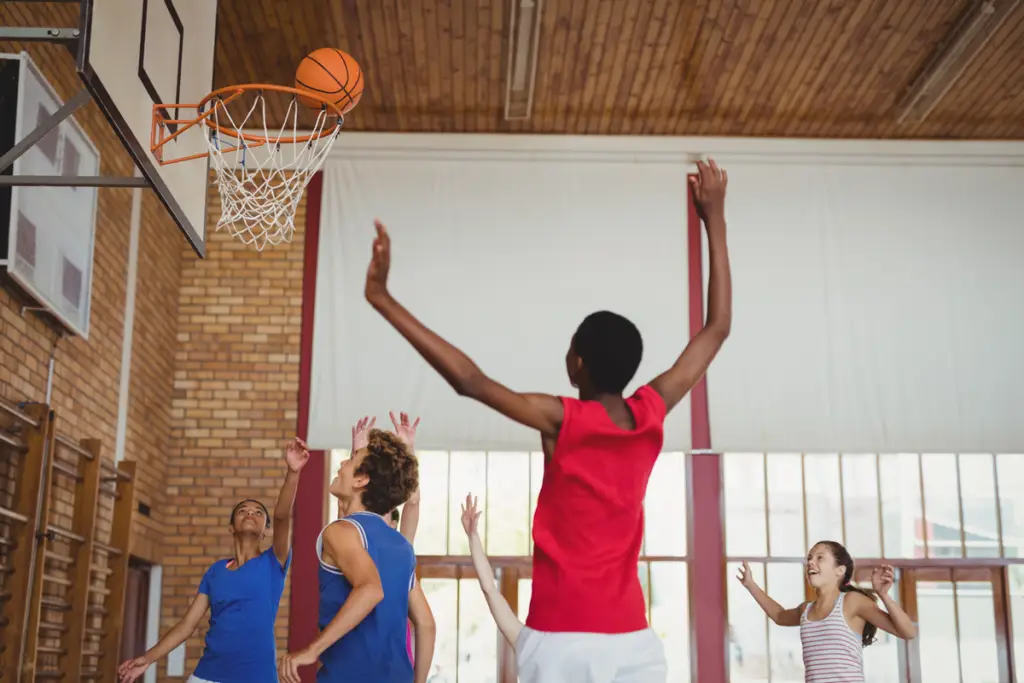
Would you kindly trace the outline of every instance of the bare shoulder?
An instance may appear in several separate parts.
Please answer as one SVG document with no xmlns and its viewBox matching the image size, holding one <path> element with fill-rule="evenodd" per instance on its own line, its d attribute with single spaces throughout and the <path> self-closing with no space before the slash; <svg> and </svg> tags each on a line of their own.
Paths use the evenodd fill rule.
<svg viewBox="0 0 1024 683">
<path fill-rule="evenodd" d="M 340 520 L 327 526 L 323 533 L 323 540 L 325 546 L 342 549 L 352 545 L 362 545 L 361 535 L 354 524 Z"/>
<path fill-rule="evenodd" d="M 850 591 L 845 593 L 844 606 L 844 614 L 853 615 L 863 614 L 865 610 L 869 609 L 873 607 L 877 607 L 876 601 L 863 593 L 856 591 Z"/>
</svg>

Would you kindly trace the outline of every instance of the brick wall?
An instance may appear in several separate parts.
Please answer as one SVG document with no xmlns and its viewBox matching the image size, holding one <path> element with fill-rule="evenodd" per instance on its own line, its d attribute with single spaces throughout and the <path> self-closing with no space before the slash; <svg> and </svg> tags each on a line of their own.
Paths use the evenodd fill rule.
<svg viewBox="0 0 1024 683">
<path fill-rule="evenodd" d="M 138 499 L 150 505 L 154 514 L 148 519 L 137 515 L 133 538 L 133 553 L 159 561 L 164 491 L 171 423 L 170 408 L 176 340 L 176 308 L 184 239 L 152 192 L 144 190 L 131 381 L 131 397 L 125 455 L 139 463 Z M 58 430 L 76 439 L 95 438 L 102 442 L 104 456 L 112 459 L 115 442 L 122 348 L 132 189 L 99 188 L 89 341 L 71 337 L 58 342 L 51 403 L 58 416 Z M 32 313 L 21 315 L 21 303 L 7 291 L 0 289 L 0 396 L 12 402 L 44 401 L 49 358 L 55 333 Z M 81 86 L 71 55 L 65 48 L 53 45 L 0 43 L 0 51 L 13 54 L 25 48 L 63 100 L 70 99 Z M 132 175 L 134 165 L 95 104 L 90 103 L 75 116 L 101 153 L 101 175 Z M 77 24 L 78 6 L 43 3 L 0 4 L 0 22 L 7 26 L 68 26 Z"/>
<path fill-rule="evenodd" d="M 208 257 L 203 261 L 187 256 L 183 262 L 177 326 L 178 347 L 174 378 L 172 468 L 167 480 L 166 521 L 168 529 L 164 557 L 164 592 L 161 627 L 164 632 L 184 614 L 207 567 L 215 560 L 231 556 L 232 546 L 226 520 L 235 502 L 248 497 L 259 499 L 272 509 L 285 472 L 284 447 L 296 430 L 303 260 L 303 230 L 299 228 L 292 243 L 269 248 L 259 253 L 214 230 L 219 210 L 218 196 L 212 190 L 209 198 Z M 188 641 L 186 674 L 194 667 L 200 656 L 207 623 Z M 277 637 L 280 651 L 285 650 L 289 589 L 287 585 L 278 615 Z M 295 225 L 305 225 L 305 204 L 299 209 Z M 167 679 L 165 662 L 160 664 L 161 680 Z M 268 534 L 262 547 L 268 547 L 272 539 Z"/>
</svg>

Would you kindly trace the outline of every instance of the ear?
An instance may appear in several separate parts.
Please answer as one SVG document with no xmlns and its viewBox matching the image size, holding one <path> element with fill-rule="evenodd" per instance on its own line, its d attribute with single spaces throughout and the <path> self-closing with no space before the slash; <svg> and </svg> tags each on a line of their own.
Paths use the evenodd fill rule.
<svg viewBox="0 0 1024 683">
<path fill-rule="evenodd" d="M 365 488 L 368 484 L 370 479 L 368 475 L 364 473 L 358 473 L 353 475 L 353 479 L 352 480 L 354 489 L 361 490 Z"/>
</svg>

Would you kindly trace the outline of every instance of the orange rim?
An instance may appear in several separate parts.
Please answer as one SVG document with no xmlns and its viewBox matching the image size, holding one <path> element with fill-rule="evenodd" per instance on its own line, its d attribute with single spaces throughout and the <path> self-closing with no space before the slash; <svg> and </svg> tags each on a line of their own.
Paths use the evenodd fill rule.
<svg viewBox="0 0 1024 683">
<path fill-rule="evenodd" d="M 151 149 L 157 161 L 163 165 L 207 157 L 208 152 L 172 159 L 164 159 L 163 150 L 165 145 L 189 129 L 199 124 L 203 124 L 223 135 L 245 142 L 247 148 L 260 147 L 272 141 L 267 136 L 225 128 L 210 117 L 219 108 L 223 108 L 246 92 L 255 91 L 270 91 L 286 93 L 319 101 L 335 118 L 334 124 L 318 132 L 301 135 L 283 135 L 272 142 L 287 144 L 304 143 L 331 135 L 342 125 L 344 117 L 338 105 L 322 94 L 293 87 L 270 84 L 242 84 L 226 87 L 213 91 L 196 104 L 154 104 L 151 134 Z M 198 113 L 194 118 L 176 119 L 168 118 L 164 113 L 172 109 L 193 109 Z M 240 143 L 234 147 L 224 148 L 225 154 L 241 147 Z M 167 135 L 168 125 L 178 127 L 173 133 Z M 206 106 L 216 99 L 212 106 Z"/>
</svg>

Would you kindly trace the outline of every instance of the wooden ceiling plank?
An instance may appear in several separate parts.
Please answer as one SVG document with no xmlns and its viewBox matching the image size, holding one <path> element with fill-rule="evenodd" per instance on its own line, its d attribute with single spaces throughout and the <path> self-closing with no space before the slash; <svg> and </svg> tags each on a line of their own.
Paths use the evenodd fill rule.
<svg viewBox="0 0 1024 683">
<path fill-rule="evenodd" d="M 622 77 L 619 82 L 617 92 L 610 105 L 609 118 L 609 126 L 602 132 L 615 135 L 624 134 L 630 129 L 627 119 L 628 104 L 631 94 L 637 86 L 639 75 L 639 63 L 648 32 L 652 24 L 652 15 L 654 8 L 654 0 L 644 0 L 644 2 L 633 5 L 632 9 L 635 13 L 635 20 L 624 46 L 626 50 L 625 58 L 622 68 Z"/>
<path fill-rule="evenodd" d="M 477 91 L 475 115 L 473 132 L 484 132 L 490 130 L 491 122 L 488 116 L 490 91 L 489 80 L 490 66 L 488 56 L 490 52 L 492 40 L 491 33 L 491 5 L 490 0 L 477 0 L 476 7 L 476 52 L 474 56 L 474 75 L 472 80 Z"/>
<path fill-rule="evenodd" d="M 487 130 L 496 130 L 505 131 L 510 130 L 503 118 L 503 110 L 505 66 L 503 62 L 503 48 L 507 30 L 508 13 L 506 3 L 491 1 L 490 8 L 489 55 L 486 61 L 489 67 L 488 78 L 488 108 Z"/>
<path fill-rule="evenodd" d="M 434 38 L 439 57 L 438 64 L 441 85 L 436 104 L 439 129 L 443 132 L 451 132 L 455 130 L 455 124 L 454 111 L 457 105 L 454 99 L 454 92 L 455 66 L 452 61 L 453 49 L 452 21 L 451 12 L 451 0 L 435 0 L 435 17 L 437 29 Z"/>
<path fill-rule="evenodd" d="M 414 76 L 415 86 L 415 98 L 410 101 L 414 103 L 417 110 L 416 119 L 423 130 L 433 130 L 432 123 L 430 93 L 434 87 L 431 74 L 432 69 L 431 56 L 428 50 L 427 24 L 424 12 L 423 0 L 400 0 L 400 4 L 406 8 L 411 29 L 411 43 L 414 60 L 412 72 Z"/>
<path fill-rule="evenodd" d="M 728 121 L 728 117 L 723 117 L 724 108 L 721 103 L 725 98 L 737 65 L 743 54 L 743 47 L 749 42 L 757 14 L 753 7 L 748 8 L 747 3 L 734 1 L 730 12 L 713 59 L 714 69 L 711 76 L 712 88 L 703 90 L 703 96 L 698 103 L 699 117 L 697 124 L 697 134 L 706 135 L 717 128 L 719 121 Z"/>
<path fill-rule="evenodd" d="M 682 51 L 679 56 L 679 74 L 672 88 L 666 91 L 668 106 L 664 108 L 664 114 L 658 116 L 657 131 L 664 134 L 694 125 L 694 110 L 692 104 L 696 97 L 695 91 L 698 85 L 708 40 L 708 35 L 712 28 L 719 9 L 719 0 L 697 0 L 692 7 L 692 13 L 688 18 L 683 34 Z"/>
<path fill-rule="evenodd" d="M 421 115 L 420 70 L 417 62 L 414 41 L 413 15 L 410 3 L 405 0 L 385 0 L 389 3 L 385 12 L 385 22 L 394 28 L 389 33 L 389 51 L 396 51 L 400 56 L 401 67 L 399 70 L 401 82 L 393 84 L 397 91 L 396 102 L 403 110 L 400 117 L 403 122 L 403 129 L 421 130 L 426 126 Z"/>
<path fill-rule="evenodd" d="M 754 57 L 766 44 L 766 30 L 769 25 L 769 19 L 780 3 L 773 1 L 764 0 L 756 5 L 754 12 L 750 12 L 751 16 L 750 27 L 745 39 L 740 44 L 739 55 L 730 69 L 723 95 L 718 106 L 718 114 L 723 130 L 741 129 L 743 122 L 736 115 L 744 97 L 749 97 L 754 90 L 751 86 L 756 82 L 756 67 L 753 63 Z M 768 60 L 757 60 L 760 64 Z"/>
<path fill-rule="evenodd" d="M 686 77 L 688 60 L 694 48 L 694 43 L 701 24 L 704 8 L 699 2 L 693 3 L 678 3 L 681 7 L 671 28 L 670 38 L 662 68 L 664 75 L 663 86 L 653 93 L 649 105 L 647 134 L 662 135 L 671 130 L 686 126 L 688 121 L 685 113 L 680 113 L 676 107 L 676 102 L 683 96 L 684 82 Z"/>
<path fill-rule="evenodd" d="M 611 20 L 611 2 L 596 2 L 596 8 L 592 8 L 594 20 L 589 32 L 589 50 L 581 57 L 580 72 L 582 76 L 583 87 L 578 97 L 574 115 L 566 124 L 570 131 L 585 131 L 589 120 L 593 120 L 596 103 L 596 96 L 603 71 L 602 65 L 605 59 Z"/>
<path fill-rule="evenodd" d="M 542 60 L 538 67 L 538 74 L 543 70 L 545 86 L 543 92 L 535 91 L 535 95 L 532 128 L 537 131 L 546 133 L 555 132 L 555 122 L 558 102 L 562 91 L 567 87 L 565 71 L 565 55 L 568 48 L 568 25 L 571 21 L 572 0 L 549 0 L 545 5 L 541 19 L 543 46 L 539 53 Z"/>
<path fill-rule="evenodd" d="M 754 135 L 766 135 L 775 117 L 776 103 L 781 95 L 781 80 L 786 72 L 787 61 L 801 35 L 805 25 L 804 16 L 808 0 L 789 0 L 780 23 L 776 25 L 771 46 L 771 59 L 765 58 L 754 90 L 748 94 L 741 116 L 742 120 L 747 121 Z M 755 114 L 752 121 L 750 116 L 753 111 Z"/>
<path fill-rule="evenodd" d="M 567 111 L 579 98 L 582 93 L 582 87 L 577 77 L 579 63 L 582 58 L 581 51 L 581 44 L 588 32 L 594 28 L 594 14 L 588 11 L 588 5 L 596 0 L 576 0 L 561 9 L 559 27 L 564 43 L 564 48 L 561 54 L 561 62 L 558 71 L 560 83 L 556 93 L 552 93 L 550 104 L 550 131 L 560 133 L 567 131 Z M 586 21 L 590 14 L 590 22 Z"/>
<path fill-rule="evenodd" d="M 766 25 L 762 32 L 761 37 L 754 47 L 755 55 L 752 68 L 740 76 L 739 84 L 736 88 L 736 96 L 729 108 L 735 119 L 741 122 L 743 127 L 757 125 L 758 120 L 763 118 L 770 102 L 770 85 L 768 81 L 771 75 L 775 60 L 767 58 L 767 55 L 774 55 L 779 51 L 795 20 L 797 12 L 796 4 L 803 0 L 774 0 L 769 4 L 764 4 L 761 11 L 766 11 Z"/>
<path fill-rule="evenodd" d="M 584 124 L 580 127 L 580 131 L 590 135 L 600 132 L 601 113 L 605 105 L 605 96 L 608 91 L 612 73 L 617 57 L 617 52 L 612 46 L 612 37 L 621 27 L 624 19 L 625 3 L 602 2 L 599 6 L 598 17 L 599 21 L 598 26 L 603 28 L 603 32 L 597 34 L 599 40 L 595 55 L 591 56 L 593 68 L 597 69 L 596 74 L 588 75 L 588 84 L 593 86 L 586 95 L 585 102 Z"/>
<path fill-rule="evenodd" d="M 836 27 L 824 20 L 830 14 L 831 4 L 827 0 L 813 3 L 799 38 L 794 41 L 793 49 L 788 53 L 785 65 L 786 77 L 775 97 L 772 125 L 769 135 L 777 135 L 779 130 L 792 129 L 795 135 L 800 136 L 801 123 L 794 116 L 790 103 L 803 84 L 804 78 L 811 63 L 817 59 L 821 53 L 827 50 L 829 35 Z"/>
<path fill-rule="evenodd" d="M 892 21 L 900 29 L 879 56 L 877 62 L 883 69 L 889 69 L 891 89 L 877 86 L 870 90 L 866 88 L 858 94 L 855 111 L 863 112 L 861 120 L 843 129 L 843 134 L 864 137 L 888 137 L 899 134 L 895 129 L 895 118 L 886 114 L 894 107 L 904 83 L 910 79 L 923 60 L 923 56 L 946 30 L 945 26 L 952 24 L 961 9 L 942 0 L 931 0 L 931 2 L 915 4 L 910 9 L 906 6 L 910 3 L 897 3 L 898 10 Z"/>
<path fill-rule="evenodd" d="M 659 29 L 652 48 L 650 62 L 646 67 L 647 71 L 641 95 L 636 101 L 636 110 L 626 114 L 638 120 L 632 130 L 637 134 L 654 134 L 653 125 L 659 113 L 654 104 L 667 84 L 672 82 L 667 78 L 673 67 L 670 57 L 672 43 L 683 4 L 679 2 L 668 2 L 661 16 Z"/>
<path fill-rule="evenodd" d="M 700 122 L 700 115 L 698 104 L 702 96 L 702 92 L 711 76 L 710 71 L 713 67 L 715 52 L 720 41 L 720 36 L 723 29 L 721 22 L 725 21 L 721 15 L 726 12 L 724 0 L 711 0 L 694 43 L 694 48 L 687 62 L 682 97 L 676 104 L 686 115 L 689 127 L 695 130 Z"/>
<path fill-rule="evenodd" d="M 643 23 L 638 25 L 637 33 L 642 35 L 642 41 L 639 47 L 636 66 L 630 87 L 624 103 L 622 117 L 616 130 L 620 134 L 638 134 L 643 131 L 647 112 L 641 110 L 640 104 L 644 97 L 651 89 L 655 89 L 660 81 L 660 74 L 654 71 L 655 55 L 659 49 L 660 37 L 665 33 L 669 20 L 669 4 L 677 4 L 674 0 L 655 0 L 651 9 L 651 15 L 644 27 Z"/>
<path fill-rule="evenodd" d="M 466 131 L 466 123 L 468 104 L 466 95 L 467 65 L 466 57 L 467 37 L 465 29 L 466 21 L 465 15 L 469 2 L 457 0 L 452 3 L 449 21 L 449 34 L 452 45 L 451 50 L 452 72 L 451 76 L 453 120 L 453 126 L 456 131 Z"/>
</svg>

